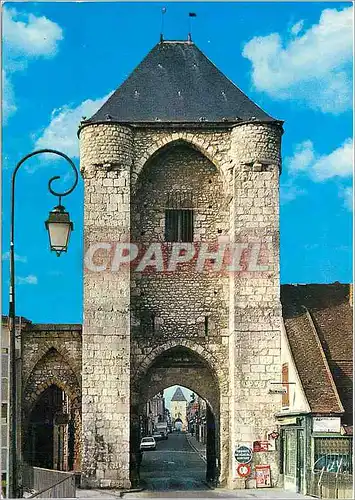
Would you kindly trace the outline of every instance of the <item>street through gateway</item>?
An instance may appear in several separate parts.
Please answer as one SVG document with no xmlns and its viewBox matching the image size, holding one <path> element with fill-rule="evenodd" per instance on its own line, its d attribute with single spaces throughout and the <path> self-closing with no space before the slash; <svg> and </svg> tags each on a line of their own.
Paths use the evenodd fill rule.
<svg viewBox="0 0 355 500">
<path fill-rule="evenodd" d="M 256 490 L 239 490 L 230 491 L 222 489 L 212 489 L 205 483 L 205 463 L 195 447 L 190 445 L 192 437 L 186 433 L 172 433 L 167 440 L 158 441 L 156 451 L 144 452 L 141 470 L 141 474 L 143 491 L 130 493 L 126 492 L 121 494 L 119 490 L 77 490 L 77 497 L 84 499 L 98 498 L 111 499 L 121 496 L 130 500 L 149 498 L 171 499 L 178 498 L 190 499 L 203 498 L 244 498 L 277 499 L 281 500 L 311 498 L 298 494 L 286 492 L 280 489 Z"/>
</svg>

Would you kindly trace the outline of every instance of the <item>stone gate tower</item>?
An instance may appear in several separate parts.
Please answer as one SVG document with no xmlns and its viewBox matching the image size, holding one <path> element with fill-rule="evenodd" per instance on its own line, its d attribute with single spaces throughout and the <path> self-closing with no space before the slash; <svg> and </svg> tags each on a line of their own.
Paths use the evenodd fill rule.
<svg viewBox="0 0 355 500">
<path fill-rule="evenodd" d="M 234 450 L 237 445 L 265 439 L 275 428 L 275 416 L 280 406 L 280 396 L 269 393 L 269 382 L 281 380 L 280 359 L 279 245 L 279 181 L 282 123 L 270 117 L 228 80 L 192 42 L 164 41 L 156 45 L 130 76 L 93 117 L 81 123 L 79 132 L 82 175 L 85 183 L 85 247 L 82 400 L 83 455 L 82 462 L 84 485 L 90 487 L 130 487 L 129 462 L 138 442 L 137 419 L 146 400 L 165 388 L 177 384 L 188 387 L 206 400 L 212 430 L 207 441 L 209 474 L 218 473 L 221 482 L 238 488 Z M 273 452 L 256 456 L 253 462 L 270 463 L 275 478 L 277 459 Z M 234 268 L 218 267 L 228 253 L 222 254 L 223 247 L 233 248 Z M 132 259 L 131 265 L 121 263 Z"/>
</svg>

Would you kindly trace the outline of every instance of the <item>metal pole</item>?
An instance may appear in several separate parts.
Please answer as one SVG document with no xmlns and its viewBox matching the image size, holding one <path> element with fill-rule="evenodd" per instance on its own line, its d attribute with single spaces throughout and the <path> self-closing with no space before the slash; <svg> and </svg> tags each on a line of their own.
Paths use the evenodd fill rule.
<svg viewBox="0 0 355 500">
<path fill-rule="evenodd" d="M 12 176 L 11 199 L 11 204 L 10 255 L 10 286 L 9 309 L 10 350 L 10 428 L 9 437 L 10 443 L 9 466 L 9 494 L 10 498 L 17 498 L 18 494 L 17 487 L 18 483 L 17 476 L 17 410 L 17 405 L 16 362 L 16 350 L 15 299 L 15 269 L 14 246 L 14 197 L 16 168 Z"/>
<path fill-rule="evenodd" d="M 15 322 L 16 318 L 15 305 L 15 258 L 14 239 L 15 213 L 15 182 L 17 172 L 22 164 L 28 159 L 33 156 L 44 153 L 51 153 L 63 157 L 71 166 L 75 174 L 75 180 L 73 186 L 63 193 L 59 193 L 53 190 L 51 186 L 52 182 L 61 177 L 57 176 L 50 179 L 48 185 L 49 191 L 56 196 L 62 197 L 71 193 L 77 185 L 78 179 L 78 172 L 73 162 L 68 156 L 61 152 L 50 149 L 43 149 L 32 152 L 21 159 L 18 163 L 12 175 L 11 188 L 11 207 L 10 230 L 10 282 L 9 305 L 9 320 L 10 342 L 10 393 L 9 397 L 10 409 L 10 422 L 9 437 L 10 443 L 9 466 L 9 494 L 10 498 L 18 498 L 20 492 L 19 489 L 18 475 L 19 469 L 17 448 L 20 444 L 17 438 L 17 370 L 16 347 L 16 327 Z"/>
</svg>

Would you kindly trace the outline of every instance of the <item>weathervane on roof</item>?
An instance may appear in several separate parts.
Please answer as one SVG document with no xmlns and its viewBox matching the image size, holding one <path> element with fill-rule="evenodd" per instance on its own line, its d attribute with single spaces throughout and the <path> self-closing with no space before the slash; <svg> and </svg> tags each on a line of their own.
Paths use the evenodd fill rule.
<svg viewBox="0 0 355 500">
<path fill-rule="evenodd" d="M 192 35 L 191 37 L 192 29 L 192 25 L 191 18 L 196 17 L 197 17 L 197 14 L 193 12 L 189 12 L 189 26 L 188 41 L 191 42 L 192 42 Z"/>
<path fill-rule="evenodd" d="M 163 7 L 161 11 L 162 14 L 161 27 L 160 42 L 162 43 L 164 40 L 164 15 L 166 12 L 166 7 Z"/>
</svg>

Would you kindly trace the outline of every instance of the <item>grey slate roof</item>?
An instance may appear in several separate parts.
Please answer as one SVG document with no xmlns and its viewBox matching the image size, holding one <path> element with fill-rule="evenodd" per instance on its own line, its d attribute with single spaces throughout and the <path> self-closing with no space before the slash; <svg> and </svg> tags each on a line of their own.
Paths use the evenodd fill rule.
<svg viewBox="0 0 355 500">
<path fill-rule="evenodd" d="M 171 400 L 172 401 L 187 401 L 180 387 L 178 387 L 175 392 Z"/>
<path fill-rule="evenodd" d="M 216 123 L 225 122 L 234 123 L 248 121 L 254 121 L 281 122 L 272 118 L 247 97 L 244 93 L 219 71 L 215 65 L 191 42 L 165 41 L 157 44 L 148 54 L 127 79 L 112 95 L 100 109 L 88 120 L 82 122 L 82 126 L 88 123 L 106 122 L 110 121 L 128 123 L 194 123 L 205 122 Z"/>
</svg>

